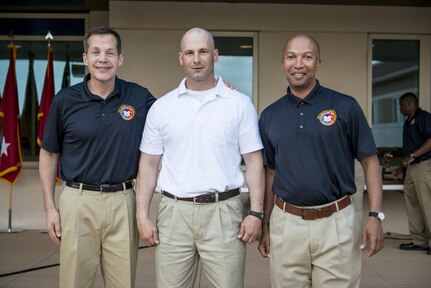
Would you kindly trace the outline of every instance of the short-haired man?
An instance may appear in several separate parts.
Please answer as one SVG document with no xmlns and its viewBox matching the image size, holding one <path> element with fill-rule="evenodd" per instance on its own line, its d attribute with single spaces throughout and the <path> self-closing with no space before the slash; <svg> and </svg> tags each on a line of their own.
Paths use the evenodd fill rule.
<svg viewBox="0 0 431 288">
<path fill-rule="evenodd" d="M 402 243 L 399 248 L 403 250 L 426 250 L 427 255 L 431 255 L 431 171 L 431 114 L 419 108 L 418 98 L 415 94 L 409 92 L 402 95 L 399 100 L 400 106 L 400 112 L 407 118 L 403 126 L 403 153 L 404 157 L 400 165 L 393 173 L 395 180 L 406 169 L 404 184 L 404 195 L 409 226 L 409 230 L 413 241 L 409 243 Z"/>
<path fill-rule="evenodd" d="M 214 64 L 218 57 L 213 38 L 209 32 L 200 28 L 193 28 L 186 32 L 181 41 L 179 60 L 184 69 L 186 77 L 176 89 L 157 100 L 149 112 L 142 139 L 141 147 L 142 151 L 137 181 L 137 219 L 140 235 L 147 244 L 152 245 L 158 244 L 156 248 L 156 279 L 157 287 L 193 287 L 199 260 L 202 260 L 203 269 L 213 287 L 226 288 L 239 288 L 244 286 L 245 256 L 245 243 L 253 242 L 260 230 L 263 206 L 264 182 L 262 151 L 262 145 L 259 135 L 257 114 L 248 96 L 226 87 L 221 78 L 214 78 Z M 149 218 L 149 207 L 155 189 L 159 163 L 162 158 L 162 164 L 158 184 L 162 192 L 157 219 L 157 228 Z M 250 196 L 251 214 L 243 218 L 243 205 L 240 198 L 239 189 L 244 181 L 241 168 L 241 157 L 247 166 L 246 177 Z"/>
<path fill-rule="evenodd" d="M 81 83 L 61 90 L 54 98 L 45 129 L 40 156 L 40 177 L 44 199 L 47 229 L 50 237 L 60 247 L 60 287 L 92 287 L 97 269 L 100 264 L 106 287 L 134 287 L 139 239 L 136 225 L 135 210 L 135 197 L 132 180 L 136 178 L 139 158 L 139 145 L 147 113 L 155 99 L 147 89 L 135 84 L 117 78 L 117 70 L 123 63 L 124 56 L 121 51 L 121 39 L 116 31 L 108 27 L 97 27 L 88 31 L 84 38 L 84 47 L 83 60 L 89 72 Z M 67 183 L 60 197 L 58 212 L 54 199 L 57 161 L 60 160 L 61 179 Z"/>
<path fill-rule="evenodd" d="M 371 242 L 370 256 L 378 252 L 383 246 L 383 235 L 381 223 L 382 189 L 380 169 L 376 154 L 377 150 L 369 126 L 356 100 L 351 97 L 321 86 L 315 77 L 321 63 L 319 43 L 312 37 L 303 33 L 290 38 L 283 48 L 282 67 L 289 85 L 286 95 L 265 109 L 261 115 L 259 126 L 264 147 L 264 161 L 266 168 L 266 177 L 265 218 L 259 250 L 265 258 L 271 251 L 270 264 L 272 287 L 359 287 L 361 268 L 360 232 L 356 227 L 356 215 L 350 197 L 356 190 L 354 178 L 354 159 L 356 158 L 362 163 L 369 197 L 370 215 L 362 234 L 361 247 L 365 247 L 367 237 Z"/>
</svg>

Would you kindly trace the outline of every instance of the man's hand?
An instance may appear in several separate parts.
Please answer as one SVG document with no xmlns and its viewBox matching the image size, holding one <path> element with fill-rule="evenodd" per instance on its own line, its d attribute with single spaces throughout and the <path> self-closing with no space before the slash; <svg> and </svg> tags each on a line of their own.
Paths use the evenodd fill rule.
<svg viewBox="0 0 431 288">
<path fill-rule="evenodd" d="M 140 236 L 144 241 L 147 245 L 151 246 L 159 244 L 158 234 L 157 229 L 153 221 L 146 216 L 142 216 L 138 215 L 137 218 L 137 223 L 138 229 Z"/>
<path fill-rule="evenodd" d="M 225 80 L 223 80 L 224 84 L 229 88 L 232 90 L 238 90 L 238 88 L 230 82 L 229 82 Z"/>
<path fill-rule="evenodd" d="M 238 238 L 242 240 L 244 242 L 249 244 L 255 241 L 258 234 L 261 228 L 261 220 L 254 216 L 248 215 L 242 222 L 240 228 L 239 235 L 238 233 Z"/>
<path fill-rule="evenodd" d="M 396 169 L 392 171 L 392 175 L 394 180 L 398 180 L 400 175 L 401 175 L 403 171 L 403 167 L 401 166 Z"/>
<path fill-rule="evenodd" d="M 61 231 L 60 220 L 60 216 L 59 212 L 55 209 L 51 209 L 47 211 L 46 212 L 46 225 L 48 232 L 49 235 L 52 240 L 57 246 L 61 246 Z"/>
<path fill-rule="evenodd" d="M 361 249 L 365 249 L 368 239 L 370 242 L 370 249 L 367 253 L 367 256 L 370 257 L 379 252 L 383 248 L 384 244 L 384 239 L 382 225 L 380 221 L 374 217 L 369 217 L 362 233 L 361 242 Z"/>
<path fill-rule="evenodd" d="M 258 249 L 261 255 L 265 258 L 271 257 L 270 256 L 270 241 L 269 228 L 270 227 L 266 226 L 262 228 L 262 233 L 260 241 L 258 247 Z"/>
</svg>

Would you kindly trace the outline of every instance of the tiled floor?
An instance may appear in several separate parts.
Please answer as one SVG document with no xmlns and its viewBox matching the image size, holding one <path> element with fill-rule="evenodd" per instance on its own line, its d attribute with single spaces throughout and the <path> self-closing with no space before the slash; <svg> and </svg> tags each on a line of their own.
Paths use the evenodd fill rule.
<svg viewBox="0 0 431 288">
<path fill-rule="evenodd" d="M 58 268 L 59 254 L 58 249 L 51 241 L 48 235 L 35 230 L 27 230 L 20 233 L 0 233 L 0 288 L 50 288 L 58 287 Z M 371 258 L 367 258 L 364 252 L 362 268 L 361 288 L 431 288 L 431 256 L 426 255 L 424 251 L 402 251 L 398 249 L 399 244 L 408 240 L 386 238 L 384 250 Z M 395 191 L 385 191 L 384 196 L 384 208 L 387 218 L 383 223 L 384 232 L 391 231 L 392 235 L 401 236 L 408 232 L 403 195 Z M 263 288 L 270 287 L 268 260 L 261 257 L 257 250 L 257 242 L 248 246 L 247 253 L 247 262 L 245 280 L 245 288 Z M 154 248 L 139 249 L 137 274 L 135 287 L 155 287 L 154 266 Z M 6 276 L 4 274 L 50 265 L 54 265 L 53 267 Z M 204 275 L 199 275 L 195 287 L 209 287 Z M 96 278 L 95 288 L 103 287 L 103 282 L 99 272 Z M 152 214 L 156 213 L 157 202 L 153 198 Z M 363 211 L 368 211 L 367 199 L 365 195 Z"/>
<path fill-rule="evenodd" d="M 28 230 L 20 233 L 0 234 L 0 287 L 10 288 L 15 287 L 19 288 L 41 287 L 45 288 L 58 287 L 58 266 L 6 276 L 4 274 L 58 263 L 59 257 L 58 250 L 47 234 L 32 230 Z M 426 255 L 423 251 L 408 252 L 399 250 L 398 246 L 404 240 L 386 239 L 385 248 L 378 254 L 369 259 L 364 254 L 363 259 L 361 287 L 378 288 L 402 288 L 409 287 L 420 288 L 431 287 L 431 256 Z M 269 278 L 268 261 L 259 256 L 256 247 L 256 242 L 247 248 L 246 288 L 270 287 Z M 136 287 L 155 287 L 154 280 L 154 248 L 139 249 L 139 255 Z M 204 275 L 197 280 L 196 287 L 209 287 Z M 95 287 L 103 287 L 103 283 L 100 275 L 97 275 Z"/>
</svg>

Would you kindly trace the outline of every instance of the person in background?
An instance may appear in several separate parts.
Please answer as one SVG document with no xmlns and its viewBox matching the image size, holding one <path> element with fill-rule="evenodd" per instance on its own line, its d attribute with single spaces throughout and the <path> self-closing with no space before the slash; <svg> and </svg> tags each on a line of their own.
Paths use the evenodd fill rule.
<svg viewBox="0 0 431 288">
<path fill-rule="evenodd" d="M 121 39 L 116 31 L 107 27 L 97 27 L 88 31 L 84 38 L 84 46 L 83 61 L 89 72 L 81 83 L 62 90 L 54 97 L 47 122 L 41 147 L 39 169 L 44 201 L 47 228 L 50 237 L 60 248 L 60 287 L 92 287 L 99 264 L 106 287 L 134 287 L 137 259 L 139 237 L 136 224 L 135 210 L 136 206 L 132 180 L 136 178 L 138 168 L 140 140 L 148 110 L 156 100 L 148 90 L 134 83 L 127 82 L 117 77 L 117 70 L 123 64 L 124 58 L 121 49 Z M 60 159 L 61 179 L 66 182 L 60 197 L 58 210 L 54 199 L 57 164 Z"/>
<path fill-rule="evenodd" d="M 259 248 L 260 253 L 265 257 L 270 256 L 270 268 L 272 287 L 359 287 L 361 268 L 361 252 L 369 239 L 371 248 L 366 255 L 372 256 L 383 248 L 383 234 L 381 222 L 384 217 L 382 211 L 382 185 L 379 162 L 376 155 L 377 151 L 372 134 L 365 117 L 357 101 L 353 98 L 321 86 L 315 75 L 321 65 L 319 44 L 313 37 L 303 34 L 292 36 L 286 43 L 283 50 L 282 67 L 288 83 L 287 94 L 264 110 L 259 121 L 259 126 L 264 149 L 264 161 L 266 172 L 265 216 Z M 358 220 L 350 196 L 355 193 L 354 158 L 359 160 L 363 168 L 369 199 L 369 216 L 361 236 L 356 228 Z"/>
<path fill-rule="evenodd" d="M 149 245 L 156 245 L 155 259 L 157 287 L 193 287 L 199 260 L 212 287 L 227 288 L 244 288 L 245 256 L 245 243 L 252 243 L 260 231 L 263 214 L 264 176 L 262 145 L 259 134 L 257 113 L 249 97 L 227 87 L 220 77 L 214 77 L 214 64 L 218 58 L 218 51 L 214 46 L 213 36 L 206 30 L 193 27 L 182 36 L 179 55 L 179 61 L 186 75 L 178 87 L 156 101 L 149 113 L 142 137 L 140 162 L 136 188 L 137 202 L 137 222 L 141 238 Z M 247 168 L 245 176 L 249 191 L 251 213 L 243 219 L 243 205 L 238 191 L 244 181 L 241 166 L 242 157 Z M 157 182 L 162 194 L 157 217 L 157 227 L 149 217 L 149 208 Z M 157 176 L 160 159 L 162 164 L 158 181 Z"/>
<path fill-rule="evenodd" d="M 399 100 L 400 108 L 400 112 L 407 118 L 403 126 L 403 158 L 401 164 L 393 173 L 394 179 L 398 179 L 399 175 L 406 169 L 404 181 L 404 195 L 409 226 L 409 230 L 413 241 L 409 243 L 403 243 L 398 247 L 403 250 L 425 250 L 427 255 L 431 255 L 431 184 L 431 114 L 418 107 L 418 100 L 415 94 L 409 92 L 402 95 Z"/>
</svg>

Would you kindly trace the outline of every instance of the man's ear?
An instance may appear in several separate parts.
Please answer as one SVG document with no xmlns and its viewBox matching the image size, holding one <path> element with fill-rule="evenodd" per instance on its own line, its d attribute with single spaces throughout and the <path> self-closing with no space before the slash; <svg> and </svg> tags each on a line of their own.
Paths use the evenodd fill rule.
<svg viewBox="0 0 431 288">
<path fill-rule="evenodd" d="M 218 60 L 219 53 L 218 49 L 214 49 L 213 56 L 214 54 L 214 62 L 217 62 Z"/>
<path fill-rule="evenodd" d="M 178 58 L 179 56 L 179 62 L 182 67 L 183 65 L 183 56 L 182 52 L 179 52 Z"/>
</svg>

